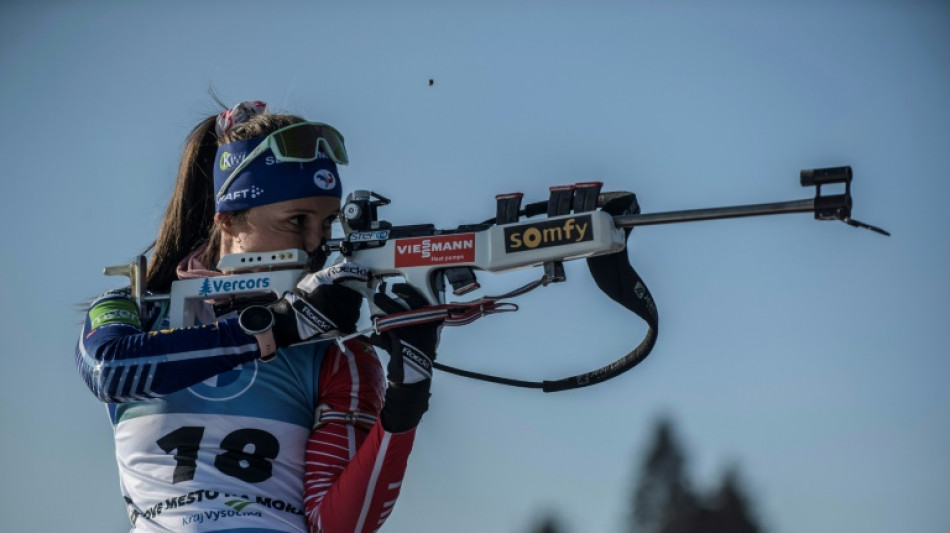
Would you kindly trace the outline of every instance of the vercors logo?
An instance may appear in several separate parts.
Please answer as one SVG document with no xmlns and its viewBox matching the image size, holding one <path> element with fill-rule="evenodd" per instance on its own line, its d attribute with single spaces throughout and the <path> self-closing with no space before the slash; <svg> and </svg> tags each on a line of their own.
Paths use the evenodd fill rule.
<svg viewBox="0 0 950 533">
<path fill-rule="evenodd" d="M 233 280 L 216 280 L 213 278 L 206 278 L 199 290 L 198 296 L 207 296 L 213 294 L 255 290 L 260 289 L 268 289 L 270 286 L 270 277 L 262 277 Z"/>
<path fill-rule="evenodd" d="M 440 265 L 456 263 L 475 262 L 475 236 L 471 234 L 464 234 L 415 238 L 400 239 L 395 242 L 395 268 L 431 265 Z"/>
<path fill-rule="evenodd" d="M 226 151 L 221 154 L 219 161 L 219 169 L 224 172 L 230 168 L 238 166 L 244 159 L 246 154 L 243 152 L 239 154 L 234 154 Z"/>
<path fill-rule="evenodd" d="M 509 253 L 525 251 L 540 248 L 565 245 L 585 241 L 591 241 L 593 237 L 590 215 L 545 221 L 532 224 L 526 224 L 505 228 L 505 250 Z"/>
</svg>

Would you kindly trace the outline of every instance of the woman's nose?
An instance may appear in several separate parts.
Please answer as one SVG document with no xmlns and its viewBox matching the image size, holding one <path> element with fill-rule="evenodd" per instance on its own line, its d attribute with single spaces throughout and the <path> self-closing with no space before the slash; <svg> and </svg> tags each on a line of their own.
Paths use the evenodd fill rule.
<svg viewBox="0 0 950 533">
<path fill-rule="evenodd" d="M 321 245 L 324 239 L 324 231 L 322 227 L 317 228 L 309 231 L 305 234 L 304 239 L 305 250 L 309 252 Z"/>
</svg>

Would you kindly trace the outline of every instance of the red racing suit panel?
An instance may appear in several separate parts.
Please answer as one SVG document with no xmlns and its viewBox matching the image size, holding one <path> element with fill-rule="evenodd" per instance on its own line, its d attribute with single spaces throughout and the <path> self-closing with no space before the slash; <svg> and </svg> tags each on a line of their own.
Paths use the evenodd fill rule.
<svg viewBox="0 0 950 533">
<path fill-rule="evenodd" d="M 353 533 L 374 532 L 381 527 L 392 511 L 399 493 L 416 430 L 393 434 L 383 429 L 378 419 L 383 403 L 385 383 L 381 365 L 375 352 L 366 344 L 347 343 L 346 353 L 335 350 L 324 359 L 320 374 L 321 406 L 317 424 L 307 444 L 305 479 L 305 513 L 312 533 Z"/>
</svg>

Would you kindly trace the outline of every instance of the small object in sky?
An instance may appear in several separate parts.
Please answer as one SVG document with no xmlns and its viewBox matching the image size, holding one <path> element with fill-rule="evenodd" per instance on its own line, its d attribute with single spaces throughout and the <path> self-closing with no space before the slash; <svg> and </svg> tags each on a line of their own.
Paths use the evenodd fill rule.
<svg viewBox="0 0 950 533">
<path fill-rule="evenodd" d="M 428 86 L 430 86 L 430 87 L 434 85 L 434 79 L 428 79 Z"/>
</svg>

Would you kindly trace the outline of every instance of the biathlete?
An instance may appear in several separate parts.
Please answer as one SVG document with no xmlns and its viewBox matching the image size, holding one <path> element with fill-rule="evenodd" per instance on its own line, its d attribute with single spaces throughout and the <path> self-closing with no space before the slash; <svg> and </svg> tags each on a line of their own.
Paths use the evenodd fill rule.
<svg viewBox="0 0 950 533">
<path fill-rule="evenodd" d="M 107 407 L 114 430 L 120 485 L 134 532 L 370 532 L 381 528 L 399 495 L 416 428 L 428 406 L 432 367 L 442 323 L 409 326 L 339 345 L 331 341 L 301 342 L 355 330 L 363 297 L 350 286 L 368 281 L 368 271 L 349 262 L 304 276 L 295 289 L 273 302 L 234 306 L 208 297 L 193 327 L 168 329 L 167 303 L 145 302 L 141 313 L 127 290 L 112 290 L 96 299 L 88 310 L 76 351 L 76 363 L 86 385 Z M 175 187 L 153 246 L 146 278 L 149 293 L 167 293 L 175 279 L 219 277 L 215 265 L 224 254 L 290 249 L 318 251 L 340 209 L 341 187 L 337 166 L 348 162 L 342 135 L 332 127 L 295 116 L 269 113 L 262 102 L 245 102 L 199 123 L 186 140 Z M 397 299 L 376 293 L 373 303 L 388 314 L 424 306 L 426 300 L 410 286 L 394 286 Z M 386 375 L 371 343 L 390 353 Z"/>
</svg>

